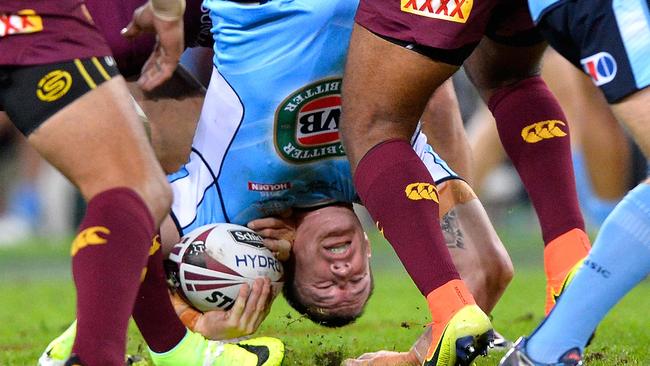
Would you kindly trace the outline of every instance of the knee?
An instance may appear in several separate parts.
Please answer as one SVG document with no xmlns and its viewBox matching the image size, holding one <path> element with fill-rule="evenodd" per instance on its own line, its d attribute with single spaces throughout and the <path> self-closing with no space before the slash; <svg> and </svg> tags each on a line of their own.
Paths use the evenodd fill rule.
<svg viewBox="0 0 650 366">
<path fill-rule="evenodd" d="M 514 267 L 510 258 L 507 254 L 504 255 L 506 256 L 499 261 L 499 268 L 495 277 L 495 283 L 501 290 L 505 290 L 506 288 L 512 280 L 514 276 Z"/>
<path fill-rule="evenodd" d="M 164 176 L 148 179 L 143 183 L 141 188 L 137 189 L 148 207 L 157 224 L 159 224 L 168 213 L 170 209 L 173 197 L 171 188 Z"/>
</svg>

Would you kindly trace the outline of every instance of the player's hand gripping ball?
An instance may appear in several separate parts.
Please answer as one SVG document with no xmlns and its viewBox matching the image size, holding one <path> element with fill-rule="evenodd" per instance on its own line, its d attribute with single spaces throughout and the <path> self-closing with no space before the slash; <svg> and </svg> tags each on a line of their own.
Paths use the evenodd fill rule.
<svg viewBox="0 0 650 366">
<path fill-rule="evenodd" d="M 251 287 L 256 277 L 270 277 L 273 295 L 280 291 L 283 281 L 283 266 L 264 245 L 263 238 L 248 228 L 234 224 L 220 223 L 199 227 L 181 238 L 181 242 L 174 246 L 166 263 L 167 274 L 172 287 L 189 303 L 198 310 L 204 312 L 217 309 L 227 311 L 232 307 L 243 283 L 248 283 Z"/>
</svg>

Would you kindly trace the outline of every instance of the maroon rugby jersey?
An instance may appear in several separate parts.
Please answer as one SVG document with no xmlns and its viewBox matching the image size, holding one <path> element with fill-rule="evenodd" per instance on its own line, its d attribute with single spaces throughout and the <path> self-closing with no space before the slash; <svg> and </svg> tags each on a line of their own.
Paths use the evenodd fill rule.
<svg viewBox="0 0 650 366">
<path fill-rule="evenodd" d="M 104 37 L 113 54 L 121 73 L 126 77 L 138 75 L 145 62 L 153 50 L 155 39 L 153 34 L 142 35 L 132 40 L 128 40 L 121 35 L 120 31 L 131 21 L 134 10 L 144 4 L 148 0 L 85 0 L 88 9 L 97 27 Z M 185 47 L 211 47 L 213 42 L 210 32 L 211 24 L 209 17 L 201 6 L 202 0 L 187 0 L 184 22 L 185 32 Z"/>
<path fill-rule="evenodd" d="M 96 28 L 82 0 L 1 0 L 0 5 L 0 65 L 36 65 L 53 63 L 80 58 L 111 55 L 110 49 L 101 35 Z"/>
</svg>

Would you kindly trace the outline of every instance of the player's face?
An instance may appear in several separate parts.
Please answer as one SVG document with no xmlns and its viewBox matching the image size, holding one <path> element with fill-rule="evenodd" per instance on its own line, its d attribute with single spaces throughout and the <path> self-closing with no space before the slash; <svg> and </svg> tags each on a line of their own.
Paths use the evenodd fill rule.
<svg viewBox="0 0 650 366">
<path fill-rule="evenodd" d="M 325 207 L 302 214 L 298 220 L 293 250 L 295 258 L 295 285 L 302 298 L 311 300 L 309 304 L 325 311 L 336 309 L 340 312 L 359 313 L 363 307 L 370 293 L 371 283 L 369 263 L 370 249 L 368 240 L 357 217 L 350 206 L 326 206 Z"/>
</svg>

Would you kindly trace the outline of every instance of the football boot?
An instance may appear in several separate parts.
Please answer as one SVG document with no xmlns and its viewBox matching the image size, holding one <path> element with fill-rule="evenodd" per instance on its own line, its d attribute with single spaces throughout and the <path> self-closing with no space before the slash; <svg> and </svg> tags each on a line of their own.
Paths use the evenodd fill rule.
<svg viewBox="0 0 650 366">
<path fill-rule="evenodd" d="M 494 334 L 490 320 L 484 312 L 476 305 L 472 304 L 463 307 L 451 317 L 447 324 L 432 324 L 432 328 L 433 340 L 422 366 L 469 366 L 478 355 L 487 355 L 487 351 L 493 340 Z"/>
<path fill-rule="evenodd" d="M 566 289 L 583 263 L 591 248 L 587 234 L 583 231 L 579 229 L 572 229 L 551 241 L 544 249 L 544 264 L 547 281 L 546 290 L 545 314 L 548 315 L 561 295 Z"/>
<path fill-rule="evenodd" d="M 544 363 L 533 360 L 527 353 L 526 348 L 527 338 L 521 336 L 517 341 L 512 349 L 509 350 L 499 363 L 499 366 L 579 366 L 583 365 L 581 351 L 577 348 L 573 348 L 564 353 L 556 363 Z"/>
<path fill-rule="evenodd" d="M 284 357 L 284 345 L 279 339 L 268 337 L 253 338 L 235 343 L 228 343 L 217 341 L 209 341 L 199 334 L 189 331 L 185 338 L 173 349 L 164 353 L 150 352 L 151 358 L 156 366 L 270 366 L 280 366 Z"/>
<path fill-rule="evenodd" d="M 63 366 L 66 364 L 66 360 L 70 357 L 76 334 L 76 319 L 62 334 L 51 342 L 40 357 L 38 361 L 38 366 Z"/>
<path fill-rule="evenodd" d="M 490 351 L 500 352 L 504 352 L 508 350 L 513 346 L 513 342 L 508 339 L 497 331 L 494 331 L 494 336 L 492 346 L 490 349 Z"/>
<path fill-rule="evenodd" d="M 233 366 L 237 365 L 246 366 L 271 366 L 280 365 L 284 356 L 284 346 L 280 340 L 268 337 L 255 338 L 231 344 L 217 341 L 209 341 L 197 333 L 188 331 L 187 336 L 171 351 L 161 354 L 150 352 L 155 365 L 174 366 L 189 365 Z M 76 360 L 75 355 L 70 356 L 76 333 L 76 320 L 66 331 L 50 343 L 39 359 L 38 366 L 64 366 Z M 137 365 L 144 364 L 142 359 L 131 356 L 126 360 L 126 365 Z"/>
<path fill-rule="evenodd" d="M 584 258 L 578 261 L 567 273 L 562 282 L 555 286 L 547 285 L 551 300 L 550 304 L 547 304 L 547 315 L 548 315 L 557 302 L 557 301 L 568 286 L 572 281 L 580 268 L 584 262 Z"/>
</svg>

